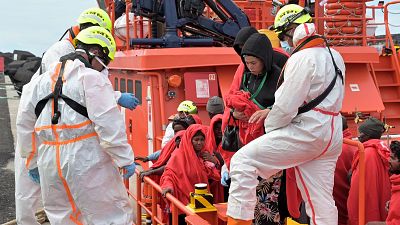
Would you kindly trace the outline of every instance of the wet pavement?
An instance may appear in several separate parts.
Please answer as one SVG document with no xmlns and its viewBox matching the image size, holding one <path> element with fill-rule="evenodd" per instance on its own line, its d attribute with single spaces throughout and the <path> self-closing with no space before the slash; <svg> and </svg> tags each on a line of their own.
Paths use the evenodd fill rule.
<svg viewBox="0 0 400 225">
<path fill-rule="evenodd" d="M 14 192 L 15 188 L 14 183 L 14 167 L 13 163 L 14 157 L 14 144 L 13 131 L 15 127 L 10 125 L 15 123 L 15 119 L 19 101 L 19 98 L 11 83 L 7 77 L 0 72 L 0 224 L 4 223 L 13 219 L 15 219 L 15 207 Z"/>
</svg>

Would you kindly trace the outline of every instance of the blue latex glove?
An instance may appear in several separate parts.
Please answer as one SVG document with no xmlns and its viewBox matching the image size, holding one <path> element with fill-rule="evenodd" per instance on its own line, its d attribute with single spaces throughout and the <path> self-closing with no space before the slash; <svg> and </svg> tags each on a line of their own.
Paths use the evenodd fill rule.
<svg viewBox="0 0 400 225">
<path fill-rule="evenodd" d="M 221 180 L 221 185 L 226 187 L 230 186 L 229 185 L 227 181 L 230 179 L 229 174 L 226 170 L 222 175 Z"/>
<path fill-rule="evenodd" d="M 124 166 L 123 169 L 126 169 L 126 174 L 123 175 L 124 180 L 125 179 L 128 179 L 135 173 L 136 163 L 132 163 L 131 165 Z"/>
<path fill-rule="evenodd" d="M 134 94 L 130 93 L 121 93 L 121 95 L 119 99 L 118 100 L 118 104 L 123 107 L 132 110 L 136 108 L 139 103 L 139 101 L 135 96 Z"/>
<path fill-rule="evenodd" d="M 39 173 L 38 168 L 37 166 L 36 168 L 29 170 L 28 173 L 29 176 L 34 182 L 39 184 L 40 182 L 40 177 Z"/>
</svg>

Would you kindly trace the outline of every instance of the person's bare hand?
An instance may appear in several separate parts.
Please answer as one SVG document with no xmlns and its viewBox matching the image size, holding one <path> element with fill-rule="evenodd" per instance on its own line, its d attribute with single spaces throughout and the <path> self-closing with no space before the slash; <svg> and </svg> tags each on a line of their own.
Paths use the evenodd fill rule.
<svg viewBox="0 0 400 225">
<path fill-rule="evenodd" d="M 144 177 L 147 176 L 151 175 L 152 173 L 153 175 L 153 171 L 152 170 L 148 170 L 146 171 L 142 171 L 140 174 L 140 178 L 142 182 L 144 181 Z"/>
<path fill-rule="evenodd" d="M 215 164 L 217 164 L 216 158 L 212 156 L 210 152 L 206 151 L 202 151 L 201 154 L 201 158 L 202 156 L 203 160 L 211 162 Z"/>
<path fill-rule="evenodd" d="M 241 120 L 247 122 L 249 118 L 246 116 L 244 112 L 242 112 L 235 110 L 233 113 L 233 117 L 239 120 Z"/>
<path fill-rule="evenodd" d="M 249 119 L 248 122 L 251 123 L 257 123 L 262 121 L 265 120 L 265 119 L 270 111 L 270 109 L 265 109 L 263 110 L 259 110 L 254 113 L 253 114 Z"/>
<path fill-rule="evenodd" d="M 134 158 L 135 162 L 137 160 L 144 162 L 148 162 L 149 161 L 148 157 L 146 157 L 138 156 Z"/>
<path fill-rule="evenodd" d="M 162 195 L 165 199 L 167 193 L 168 193 L 172 194 L 173 192 L 174 191 L 170 188 L 166 188 L 162 190 Z"/>
</svg>

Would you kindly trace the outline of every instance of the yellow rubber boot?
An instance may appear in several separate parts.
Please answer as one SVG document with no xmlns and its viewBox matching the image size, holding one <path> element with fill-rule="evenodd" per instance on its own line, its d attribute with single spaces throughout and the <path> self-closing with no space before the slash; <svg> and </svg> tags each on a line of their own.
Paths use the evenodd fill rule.
<svg viewBox="0 0 400 225">
<path fill-rule="evenodd" d="M 236 219 L 229 217 L 228 216 L 228 221 L 227 225 L 250 225 L 252 224 L 252 220 L 244 220 Z"/>
</svg>

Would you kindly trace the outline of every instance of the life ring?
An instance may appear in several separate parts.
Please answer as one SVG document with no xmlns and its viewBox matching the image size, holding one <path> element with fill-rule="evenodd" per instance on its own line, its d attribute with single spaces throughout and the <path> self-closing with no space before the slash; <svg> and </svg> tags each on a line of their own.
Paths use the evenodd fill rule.
<svg viewBox="0 0 400 225">
<path fill-rule="evenodd" d="M 325 15 L 354 15 L 361 16 L 363 13 L 363 9 L 355 8 L 357 9 L 336 9 L 326 10 Z"/>
<path fill-rule="evenodd" d="M 357 27 L 340 27 L 336 28 L 328 28 L 324 31 L 327 33 L 332 35 L 333 34 L 350 35 L 357 34 L 361 33 L 362 29 L 363 28 Z"/>
<path fill-rule="evenodd" d="M 344 39 L 336 40 L 338 39 L 334 39 L 332 40 L 328 40 L 328 43 L 335 46 L 357 46 L 362 44 L 362 40 L 360 39 Z"/>
<path fill-rule="evenodd" d="M 347 8 L 351 9 L 362 8 L 364 5 L 364 3 L 358 2 L 344 2 L 340 3 L 336 2 L 334 3 L 327 3 L 325 6 L 325 8 L 329 10 L 332 9 L 343 9 Z"/>
<path fill-rule="evenodd" d="M 345 21 L 327 21 L 326 23 L 326 27 L 329 28 L 347 27 L 359 27 L 363 25 L 362 21 L 354 21 L 349 20 Z"/>
<path fill-rule="evenodd" d="M 327 15 L 329 16 L 325 17 L 325 21 L 334 22 L 348 21 L 349 20 L 349 16 L 343 15 Z M 362 18 L 357 16 L 358 17 L 350 17 L 353 19 L 357 18 L 356 19 L 358 20 L 350 20 L 353 21 L 362 21 Z"/>
</svg>

